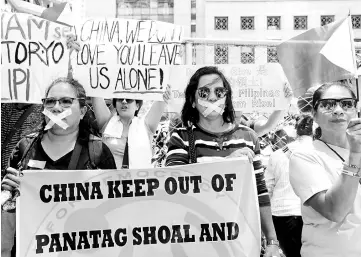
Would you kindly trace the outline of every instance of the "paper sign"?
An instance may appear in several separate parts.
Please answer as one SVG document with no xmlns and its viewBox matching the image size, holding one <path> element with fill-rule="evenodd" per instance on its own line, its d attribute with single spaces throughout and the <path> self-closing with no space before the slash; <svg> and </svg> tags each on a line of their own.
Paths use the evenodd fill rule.
<svg viewBox="0 0 361 257">
<path fill-rule="evenodd" d="M 181 43 L 183 39 L 183 32 L 182 27 L 173 24 L 155 21 L 126 20 L 118 19 L 91 19 L 86 21 L 80 26 L 76 26 L 76 31 L 81 47 L 80 51 L 76 55 L 75 60 L 72 60 L 73 65 L 74 77 L 79 80 L 82 84 L 91 86 L 86 90 L 88 95 L 108 98 L 119 97 L 126 97 L 136 99 L 163 100 L 162 94 L 168 82 L 169 74 L 169 66 L 182 64 L 182 60 Z"/>
<path fill-rule="evenodd" d="M 62 33 L 69 28 L 56 23 L 45 20 L 32 15 L 16 13 L 1 13 L 1 49 L 2 53 L 1 84 L 1 94 L 2 102 L 18 102 L 41 103 L 41 99 L 44 95 L 45 89 L 56 78 L 66 76 L 68 71 L 68 63 L 69 57 L 66 43 L 62 38 Z"/>
<path fill-rule="evenodd" d="M 147 256 L 187 256 L 191 257 L 206 256 L 236 256 L 259 257 L 261 240 L 259 207 L 257 198 L 255 176 L 251 164 L 244 159 L 156 169 L 107 171 L 103 170 L 81 171 L 24 171 L 21 183 L 21 195 L 18 200 L 17 219 L 17 253 L 22 257 L 39 256 L 126 256 L 130 257 Z"/>
</svg>

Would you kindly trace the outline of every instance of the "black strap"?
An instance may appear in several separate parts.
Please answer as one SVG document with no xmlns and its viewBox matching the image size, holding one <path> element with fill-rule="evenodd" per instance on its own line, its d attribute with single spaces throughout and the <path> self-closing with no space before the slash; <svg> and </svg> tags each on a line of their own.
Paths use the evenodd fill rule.
<svg viewBox="0 0 361 257">
<path fill-rule="evenodd" d="M 34 103 L 25 110 L 16 122 L 4 141 L 1 146 L 2 150 L 5 150 L 7 146 L 10 142 L 15 133 L 18 131 L 23 124 L 26 119 L 31 113 L 35 107 Z"/>
<path fill-rule="evenodd" d="M 77 166 L 82 149 L 82 145 L 77 141 L 74 148 L 71 158 L 68 168 L 68 170 L 74 170 L 78 167 Z"/>
<path fill-rule="evenodd" d="M 195 144 L 195 139 L 193 131 L 192 126 L 188 126 L 190 127 L 187 127 L 187 131 L 189 140 L 189 162 L 190 164 L 195 163 L 197 163 L 197 158 Z"/>
<path fill-rule="evenodd" d="M 122 165 L 122 169 L 129 169 L 129 152 L 128 145 L 128 141 L 127 139 L 125 148 L 124 153 Z"/>
<path fill-rule="evenodd" d="M 340 158 L 342 162 L 346 162 L 345 161 L 339 153 L 327 144 L 327 143 L 320 139 L 317 139 L 322 142 L 331 150 Z"/>
</svg>

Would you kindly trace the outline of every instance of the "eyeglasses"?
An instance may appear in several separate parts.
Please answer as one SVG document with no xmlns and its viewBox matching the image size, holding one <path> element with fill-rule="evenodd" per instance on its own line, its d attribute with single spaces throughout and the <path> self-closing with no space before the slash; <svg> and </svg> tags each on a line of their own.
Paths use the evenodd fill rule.
<svg viewBox="0 0 361 257">
<path fill-rule="evenodd" d="M 132 99 L 124 99 L 118 98 L 117 101 L 124 102 L 122 101 L 126 101 L 127 104 L 128 102 L 128 104 L 133 102 L 136 100 Z"/>
<path fill-rule="evenodd" d="M 350 111 L 355 109 L 357 104 L 357 100 L 353 98 L 346 98 L 342 99 L 321 99 L 317 101 L 315 106 L 317 107 L 318 106 L 324 110 L 325 111 L 329 112 L 333 111 L 336 107 L 337 104 L 339 104 L 341 108 L 345 111 Z"/>
<path fill-rule="evenodd" d="M 43 105 L 46 108 L 51 108 L 55 106 L 57 102 L 64 108 L 68 108 L 72 105 L 74 100 L 77 99 L 79 100 L 82 99 L 84 100 L 84 98 L 77 98 L 67 97 L 63 97 L 58 99 L 54 98 L 46 98 L 42 99 Z"/>
<path fill-rule="evenodd" d="M 202 87 L 197 89 L 198 95 L 199 97 L 203 99 L 207 99 L 208 101 L 211 91 L 212 90 L 208 87 Z M 228 90 L 226 88 L 222 87 L 216 87 L 215 89 L 214 87 L 214 92 L 218 100 L 219 99 L 224 98 L 228 92 Z"/>
</svg>

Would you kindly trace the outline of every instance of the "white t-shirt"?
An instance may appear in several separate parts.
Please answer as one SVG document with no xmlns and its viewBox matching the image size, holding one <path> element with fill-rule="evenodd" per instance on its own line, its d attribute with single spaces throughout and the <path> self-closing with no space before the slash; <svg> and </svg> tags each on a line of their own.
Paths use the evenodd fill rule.
<svg viewBox="0 0 361 257">
<path fill-rule="evenodd" d="M 341 223 L 332 222 L 310 207 L 303 204 L 314 195 L 322 191 L 328 190 L 336 181 L 341 174 L 342 162 L 340 158 L 321 141 L 315 140 L 312 147 L 302 147 L 294 150 L 290 158 L 290 181 L 295 192 L 300 198 L 302 202 L 301 211 L 304 224 L 302 234 L 302 242 L 301 257 L 361 257 L 361 185 L 359 185 L 355 201 L 353 207 L 350 212 Z M 328 144 L 346 160 L 348 160 L 349 150 Z"/>
</svg>

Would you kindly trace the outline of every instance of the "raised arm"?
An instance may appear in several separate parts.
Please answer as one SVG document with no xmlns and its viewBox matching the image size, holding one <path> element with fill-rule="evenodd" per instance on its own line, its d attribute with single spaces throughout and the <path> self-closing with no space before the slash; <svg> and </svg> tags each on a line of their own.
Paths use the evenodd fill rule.
<svg viewBox="0 0 361 257">
<path fill-rule="evenodd" d="M 163 113 L 164 113 L 165 108 L 171 96 L 171 89 L 169 85 L 168 85 L 163 95 L 163 100 L 165 101 L 158 101 L 154 102 L 152 106 L 146 115 L 145 120 L 145 122 L 151 132 L 155 133 Z"/>
<path fill-rule="evenodd" d="M 260 137 L 275 129 L 278 124 L 279 121 L 284 118 L 284 117 L 286 110 L 276 110 L 272 112 L 267 121 L 259 120 L 261 121 L 255 121 L 254 128 L 255 131 L 258 135 Z M 285 82 L 283 89 L 284 95 L 290 105 L 293 95 L 292 90 L 289 84 Z"/>
<path fill-rule="evenodd" d="M 104 98 L 94 97 L 92 97 L 92 103 L 95 116 L 99 130 L 101 130 L 106 123 L 110 119 L 111 115 L 111 113 L 108 107 L 107 106 Z"/>
</svg>

